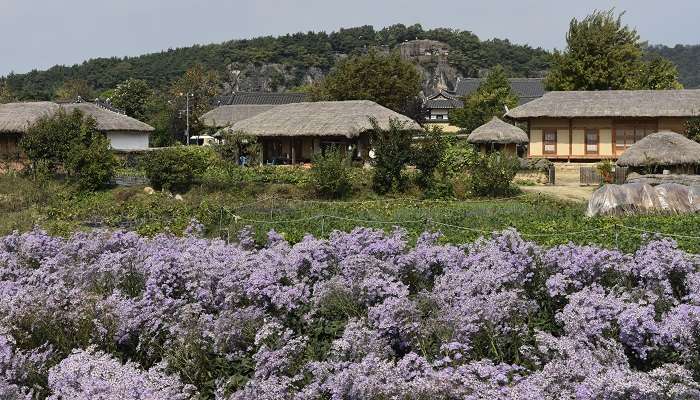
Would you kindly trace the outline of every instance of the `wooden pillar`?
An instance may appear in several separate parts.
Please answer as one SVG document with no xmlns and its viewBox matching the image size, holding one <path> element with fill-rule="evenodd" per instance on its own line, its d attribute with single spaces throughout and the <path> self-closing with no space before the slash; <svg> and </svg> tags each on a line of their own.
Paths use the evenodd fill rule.
<svg viewBox="0 0 700 400">
<path fill-rule="evenodd" d="M 291 163 L 293 166 L 296 162 L 296 158 L 294 142 L 294 137 L 292 137 L 290 138 L 291 156 Z"/>
</svg>

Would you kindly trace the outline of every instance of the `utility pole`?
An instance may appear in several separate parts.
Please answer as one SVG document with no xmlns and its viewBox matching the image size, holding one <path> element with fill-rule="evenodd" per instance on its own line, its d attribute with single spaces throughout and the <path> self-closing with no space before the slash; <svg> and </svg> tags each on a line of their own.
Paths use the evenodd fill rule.
<svg viewBox="0 0 700 400">
<path fill-rule="evenodd" d="M 190 104 L 189 106 L 190 98 L 191 97 L 195 96 L 194 95 L 193 93 L 187 93 L 186 95 L 182 93 L 180 93 L 181 96 L 184 95 L 186 96 L 186 133 L 186 140 L 188 147 L 190 144 L 190 131 L 189 114 Z"/>
</svg>

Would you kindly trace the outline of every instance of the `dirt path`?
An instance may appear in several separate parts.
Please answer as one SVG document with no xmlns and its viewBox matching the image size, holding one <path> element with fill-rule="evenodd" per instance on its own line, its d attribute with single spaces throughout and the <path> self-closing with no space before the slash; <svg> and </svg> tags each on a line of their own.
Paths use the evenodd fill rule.
<svg viewBox="0 0 700 400">
<path fill-rule="evenodd" d="M 591 195 L 596 188 L 589 186 L 519 186 L 523 191 L 529 193 L 540 193 L 550 195 L 567 201 L 586 202 L 590 199 Z"/>
</svg>

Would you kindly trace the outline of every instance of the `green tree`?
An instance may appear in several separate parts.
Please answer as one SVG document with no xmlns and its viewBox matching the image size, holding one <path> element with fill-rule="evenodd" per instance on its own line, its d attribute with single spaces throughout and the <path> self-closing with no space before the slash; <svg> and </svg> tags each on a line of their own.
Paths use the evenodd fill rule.
<svg viewBox="0 0 700 400">
<path fill-rule="evenodd" d="M 343 152 L 342 148 L 335 148 L 324 153 L 315 156 L 311 170 L 312 184 L 316 192 L 321 196 L 328 198 L 340 198 L 344 197 L 351 191 L 352 187 L 349 168 L 347 164 L 346 156 Z"/>
<path fill-rule="evenodd" d="M 620 89 L 670 89 L 678 87 L 677 72 L 669 63 L 654 61 L 647 63 L 643 61 L 643 45 L 637 32 L 622 22 L 623 13 L 616 16 L 613 9 L 606 11 L 596 11 L 582 20 L 572 19 L 566 38 L 567 48 L 563 51 L 555 51 L 552 56 L 552 66 L 545 83 L 549 90 L 597 90 Z"/>
<path fill-rule="evenodd" d="M 511 184 L 520 166 L 519 160 L 515 156 L 497 151 L 489 153 L 478 153 L 473 163 L 470 168 L 470 188 L 473 195 L 494 197 L 510 195 L 517 191 L 517 187 L 513 187 Z"/>
<path fill-rule="evenodd" d="M 418 141 L 414 143 L 413 154 L 413 163 L 420 172 L 417 178 L 418 185 L 425 189 L 430 189 L 436 182 L 436 172 L 443 158 L 448 147 L 447 139 L 440 127 L 434 127 L 427 130 L 426 134 Z"/>
<path fill-rule="evenodd" d="M 12 102 L 16 100 L 16 97 L 7 83 L 8 82 L 2 81 L 0 79 L 0 104 Z"/>
<path fill-rule="evenodd" d="M 700 143 L 700 117 L 689 118 L 685 123 L 685 127 L 687 136 L 691 139 L 695 141 Z"/>
<path fill-rule="evenodd" d="M 111 101 L 114 106 L 124 111 L 127 115 L 142 121 L 146 119 L 147 104 L 149 99 L 153 92 L 149 85 L 145 80 L 131 78 L 118 85 L 114 90 L 111 97 Z"/>
<path fill-rule="evenodd" d="M 23 136 L 19 143 L 19 147 L 31 162 L 33 171 L 37 171 L 38 167 L 46 168 L 47 172 L 54 172 L 66 159 L 74 139 L 83 129 L 84 122 L 82 113 L 78 110 L 70 114 L 60 110 L 57 114 L 41 118 L 33 124 Z"/>
<path fill-rule="evenodd" d="M 390 119 L 389 129 L 382 129 L 375 120 L 371 120 L 373 128 L 372 146 L 376 156 L 374 160 L 374 171 L 372 183 L 373 189 L 377 193 L 381 194 L 393 191 L 403 191 L 406 186 L 406 177 L 403 172 L 406 165 L 411 159 L 412 132 L 405 130 L 405 124 L 397 120 Z"/>
<path fill-rule="evenodd" d="M 178 132 L 184 132 L 186 123 L 186 110 L 189 109 L 190 136 L 201 130 L 202 126 L 198 119 L 211 108 L 211 102 L 214 96 L 218 95 L 221 84 L 219 75 L 215 71 L 207 70 L 200 63 L 188 69 L 178 80 L 176 80 L 170 88 L 169 94 L 170 98 L 169 102 L 172 115 L 181 117 L 175 127 Z"/>
<path fill-rule="evenodd" d="M 95 92 L 94 90 L 87 81 L 80 79 L 65 80 L 56 90 L 54 96 L 55 100 L 62 101 L 76 101 L 79 97 L 84 100 L 92 100 L 95 96 Z"/>
<path fill-rule="evenodd" d="M 72 142 L 64 163 L 65 168 L 71 180 L 76 183 L 79 189 L 87 191 L 94 191 L 103 188 L 109 184 L 114 175 L 114 170 L 116 166 L 116 161 L 111 149 L 109 139 L 97 130 L 96 123 L 93 118 L 84 118 L 79 133 Z"/>
<path fill-rule="evenodd" d="M 321 83 L 314 88 L 312 97 L 317 100 L 331 100 L 335 101 L 354 100 L 371 100 L 395 111 L 404 113 L 411 110 L 421 90 L 421 76 L 413 64 L 403 61 L 399 54 L 395 52 L 389 55 L 384 55 L 371 49 L 368 54 L 364 55 L 353 56 L 341 61 Z"/>
<path fill-rule="evenodd" d="M 460 109 L 456 109 L 451 112 L 449 118 L 451 123 L 469 132 L 489 121 L 492 117 L 496 116 L 501 117 L 506 111 L 506 107 L 511 108 L 516 106 L 518 102 L 518 97 L 513 91 L 504 70 L 501 66 L 496 66 L 489 74 L 485 81 L 481 84 L 479 88 L 464 100 L 464 107 Z"/>
</svg>

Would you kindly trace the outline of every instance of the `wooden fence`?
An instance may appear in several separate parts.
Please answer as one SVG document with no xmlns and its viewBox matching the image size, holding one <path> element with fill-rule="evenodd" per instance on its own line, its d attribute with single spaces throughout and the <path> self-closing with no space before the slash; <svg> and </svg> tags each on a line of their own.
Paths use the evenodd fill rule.
<svg viewBox="0 0 700 400">
<path fill-rule="evenodd" d="M 596 167 L 580 167 L 580 185 L 600 185 L 605 183 L 603 177 L 597 169 Z M 615 167 L 613 174 L 613 184 L 624 184 L 628 173 L 628 167 Z"/>
</svg>

